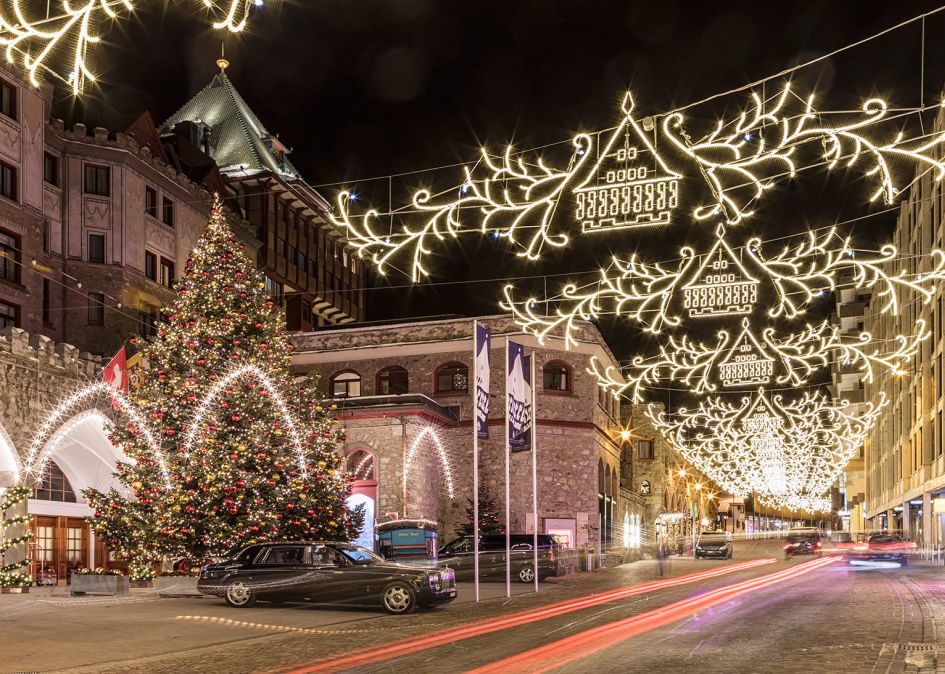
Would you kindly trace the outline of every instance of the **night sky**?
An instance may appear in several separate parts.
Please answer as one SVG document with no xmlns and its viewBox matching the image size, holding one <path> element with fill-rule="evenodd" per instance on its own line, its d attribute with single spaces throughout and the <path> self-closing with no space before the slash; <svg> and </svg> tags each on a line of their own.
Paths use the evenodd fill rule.
<svg viewBox="0 0 945 674">
<path fill-rule="evenodd" d="M 441 0 L 267 0 L 264 8 L 253 13 L 249 33 L 227 39 L 228 75 L 268 128 L 294 150 L 292 160 L 306 179 L 332 201 L 339 181 L 366 195 L 387 194 L 387 180 L 372 182 L 365 179 L 476 159 L 478 145 L 532 147 L 565 140 L 578 131 L 612 126 L 622 92 L 632 88 L 640 116 L 673 108 L 774 73 L 867 36 L 938 5 L 934 2 L 680 2 L 675 0 L 617 2 L 536 0 Z M 59 114 L 119 129 L 146 108 L 159 123 L 213 77 L 221 37 L 187 9 L 198 3 L 140 3 L 137 19 L 111 31 L 106 56 L 95 61 L 102 83 L 78 108 L 67 96 L 58 103 Z M 681 216 L 679 222 L 658 230 L 642 230 L 578 245 L 566 256 L 553 256 L 546 264 L 527 267 L 501 251 L 502 242 L 473 238 L 435 260 L 433 281 L 465 282 L 422 289 L 371 290 L 370 318 L 453 313 L 494 313 L 502 282 L 465 283 L 477 279 L 591 269 L 610 251 L 673 251 L 706 231 Z M 921 29 L 916 24 L 791 76 L 798 88 L 817 88 L 821 108 L 857 108 L 864 98 L 881 94 L 894 106 L 916 106 L 920 99 Z M 764 236 L 798 230 L 868 213 L 869 186 L 852 181 L 824 180 L 820 172 L 793 185 L 791 199 L 771 199 L 747 228 Z M 945 76 L 945 12 L 926 21 L 925 100 L 940 100 Z M 692 126 L 703 130 L 717 118 L 742 108 L 745 94 L 730 96 L 686 112 Z M 459 168 L 394 179 L 395 198 L 422 184 L 457 184 Z M 856 231 L 863 240 L 883 240 L 895 220 L 890 216 L 869 220 Z M 636 332 L 607 326 L 617 352 L 623 357 L 639 348 Z"/>
</svg>

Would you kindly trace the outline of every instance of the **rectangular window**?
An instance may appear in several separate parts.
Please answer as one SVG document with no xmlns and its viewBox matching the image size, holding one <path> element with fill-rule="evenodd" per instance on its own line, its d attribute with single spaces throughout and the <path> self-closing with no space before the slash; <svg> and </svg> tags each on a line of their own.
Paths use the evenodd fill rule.
<svg viewBox="0 0 945 674">
<path fill-rule="evenodd" d="M 157 256 L 149 251 L 145 251 L 145 274 L 147 278 L 153 281 L 157 281 Z"/>
<path fill-rule="evenodd" d="M 174 202 L 166 197 L 162 197 L 162 222 L 170 227 L 174 227 Z"/>
<path fill-rule="evenodd" d="M 151 187 L 147 186 L 145 188 L 145 213 L 154 218 L 158 218 L 158 202 L 157 191 Z"/>
<path fill-rule="evenodd" d="M 281 301 L 283 290 L 283 285 L 267 276 L 264 277 L 265 288 L 266 292 L 277 301 Z"/>
<path fill-rule="evenodd" d="M 304 255 L 301 251 L 296 251 L 296 265 L 300 271 L 304 273 L 307 269 L 307 264 L 306 259 Z"/>
<path fill-rule="evenodd" d="M 104 293 L 89 293 L 88 297 L 89 301 L 88 308 L 88 324 L 91 326 L 100 326 L 104 325 Z"/>
<path fill-rule="evenodd" d="M 309 261 L 309 274 L 314 277 L 317 275 L 317 263 L 315 258 L 311 258 Z"/>
<path fill-rule="evenodd" d="M 51 325 L 51 314 L 50 297 L 51 291 L 49 279 L 43 279 L 42 298 L 42 320 L 45 325 Z"/>
<path fill-rule="evenodd" d="M 88 164 L 85 165 L 84 184 L 84 189 L 85 193 L 103 196 L 110 196 L 110 169 L 106 166 Z"/>
<path fill-rule="evenodd" d="M 88 234 L 88 256 L 89 262 L 104 264 L 106 261 L 106 236 L 103 234 Z"/>
<path fill-rule="evenodd" d="M 42 248 L 43 252 L 49 252 L 50 223 L 48 219 L 44 219 L 43 224 L 43 233 Z"/>
<path fill-rule="evenodd" d="M 19 308 L 15 305 L 6 302 L 0 301 L 0 328 L 13 327 L 18 327 L 19 317 Z"/>
<path fill-rule="evenodd" d="M 15 168 L 4 163 L 0 163 L 0 195 L 8 199 L 15 201 L 17 196 L 16 191 L 17 191 L 16 170 Z"/>
<path fill-rule="evenodd" d="M 18 282 L 20 278 L 20 254 L 19 250 L 20 244 L 20 238 L 0 229 L 0 279 L 13 282 Z"/>
<path fill-rule="evenodd" d="M 0 80 L 0 113 L 12 119 L 17 120 L 17 104 L 16 87 L 8 82 Z"/>
<path fill-rule="evenodd" d="M 174 277 L 174 263 L 165 258 L 161 258 L 160 265 L 160 275 L 159 282 L 163 285 L 169 288 L 173 287 Z"/>
<path fill-rule="evenodd" d="M 281 239 L 276 239 L 276 256 L 281 258 L 285 258 L 286 246 L 285 240 Z"/>
<path fill-rule="evenodd" d="M 652 460 L 654 457 L 652 440 L 637 439 L 635 443 L 637 447 L 637 455 L 639 459 L 646 460 Z"/>
<path fill-rule="evenodd" d="M 138 331 L 141 336 L 148 337 L 155 335 L 157 331 L 157 312 L 153 308 L 138 312 Z"/>
<path fill-rule="evenodd" d="M 47 152 L 44 155 L 44 181 L 49 184 L 55 186 L 59 185 L 59 158 Z"/>
</svg>

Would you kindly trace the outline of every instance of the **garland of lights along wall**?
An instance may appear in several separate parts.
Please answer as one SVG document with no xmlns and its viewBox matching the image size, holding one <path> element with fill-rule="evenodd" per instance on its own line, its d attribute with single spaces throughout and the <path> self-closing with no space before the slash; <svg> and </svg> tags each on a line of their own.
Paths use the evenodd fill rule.
<svg viewBox="0 0 945 674">
<path fill-rule="evenodd" d="M 914 137 L 890 130 L 903 122 L 879 99 L 868 99 L 857 113 L 818 110 L 813 95 L 801 95 L 786 85 L 767 99 L 753 92 L 743 112 L 698 136 L 680 112 L 637 120 L 632 95 L 625 95 L 618 124 L 611 131 L 574 136 L 568 160 L 557 166 L 508 148 L 499 156 L 484 150 L 476 164 L 466 168 L 456 189 L 437 195 L 423 189 L 412 194 L 413 218 L 393 230 L 388 214 L 372 210 L 353 212 L 350 192 L 340 192 L 333 217 L 363 258 L 370 260 L 381 274 L 403 268 L 415 283 L 429 276 L 428 260 L 445 242 L 476 232 L 508 240 L 525 261 L 535 261 L 578 238 L 617 232 L 628 235 L 688 218 L 715 231 L 710 246 L 683 246 L 675 259 L 659 261 L 611 254 L 592 277 L 564 285 L 556 296 L 540 299 L 522 294 L 513 284 L 506 287 L 500 305 L 541 341 L 551 336 L 562 337 L 567 348 L 576 344 L 577 322 L 618 315 L 660 338 L 657 352 L 637 354 L 622 370 L 592 360 L 590 371 L 610 393 L 641 402 L 647 390 L 669 381 L 702 397 L 698 406 L 649 415 L 682 455 L 736 497 L 753 492 L 762 504 L 812 512 L 830 510 L 826 493 L 871 428 L 886 400 L 879 398 L 855 413 L 846 401 L 831 401 L 819 393 L 782 391 L 815 386 L 814 377 L 835 362 L 857 369 L 868 382 L 880 372 L 903 374 L 929 333 L 923 322 L 891 343 L 878 343 L 867 331 L 853 336 L 827 321 L 807 321 L 804 316 L 816 301 L 836 289 L 842 274 L 845 286 L 870 292 L 882 312 L 897 314 L 905 302 L 930 302 L 945 275 L 945 253 L 933 250 L 928 271 L 919 275 L 904 268 L 893 245 L 865 252 L 833 226 L 770 242 L 738 235 L 736 226 L 749 220 L 762 207 L 771 189 L 815 168 L 859 171 L 870 188 L 867 199 L 891 204 L 916 176 L 929 171 L 936 181 L 945 177 L 941 156 L 945 133 Z M 709 338 L 700 336 L 709 319 L 722 326 Z"/>
</svg>

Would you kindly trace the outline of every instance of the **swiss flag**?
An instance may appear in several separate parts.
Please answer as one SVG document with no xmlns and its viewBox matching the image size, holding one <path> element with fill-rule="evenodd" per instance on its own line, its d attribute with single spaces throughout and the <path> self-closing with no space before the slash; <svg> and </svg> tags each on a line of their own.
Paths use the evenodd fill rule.
<svg viewBox="0 0 945 674">
<path fill-rule="evenodd" d="M 116 355 L 109 361 L 103 373 L 103 379 L 113 390 L 119 393 L 126 393 L 128 389 L 128 373 L 126 353 L 126 347 L 123 345 Z"/>
</svg>

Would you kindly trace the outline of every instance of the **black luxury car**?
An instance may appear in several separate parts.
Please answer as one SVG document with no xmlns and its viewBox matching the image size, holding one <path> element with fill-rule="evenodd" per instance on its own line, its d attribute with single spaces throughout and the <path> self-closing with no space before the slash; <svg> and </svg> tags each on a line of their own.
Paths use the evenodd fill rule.
<svg viewBox="0 0 945 674">
<path fill-rule="evenodd" d="M 388 562 L 367 549 L 349 543 L 327 542 L 289 542 L 250 545 L 228 560 L 203 567 L 198 582 L 198 590 L 204 594 L 223 597 L 231 607 L 251 607 L 257 600 L 278 603 L 292 602 L 337 603 L 356 605 L 380 605 L 391 614 L 406 614 L 412 612 L 416 606 L 427 607 L 452 601 L 457 595 L 454 573 L 450 568 L 427 568 Z"/>
<path fill-rule="evenodd" d="M 510 534 L 510 547 L 511 573 L 513 578 L 525 583 L 532 583 L 535 577 L 533 545 L 533 534 Z M 464 536 L 450 542 L 439 550 L 438 555 L 439 561 L 454 569 L 458 578 L 472 578 L 474 574 L 473 543 L 473 536 Z M 505 558 L 506 540 L 504 534 L 492 534 L 480 536 L 480 577 L 505 577 Z M 538 574 L 540 579 L 557 574 L 557 562 L 560 545 L 553 536 L 546 534 L 538 534 Z"/>
<path fill-rule="evenodd" d="M 731 559 L 733 554 L 733 544 L 731 534 L 727 532 L 709 531 L 705 531 L 700 535 L 694 550 L 694 555 L 696 559 L 713 557 Z"/>
</svg>

